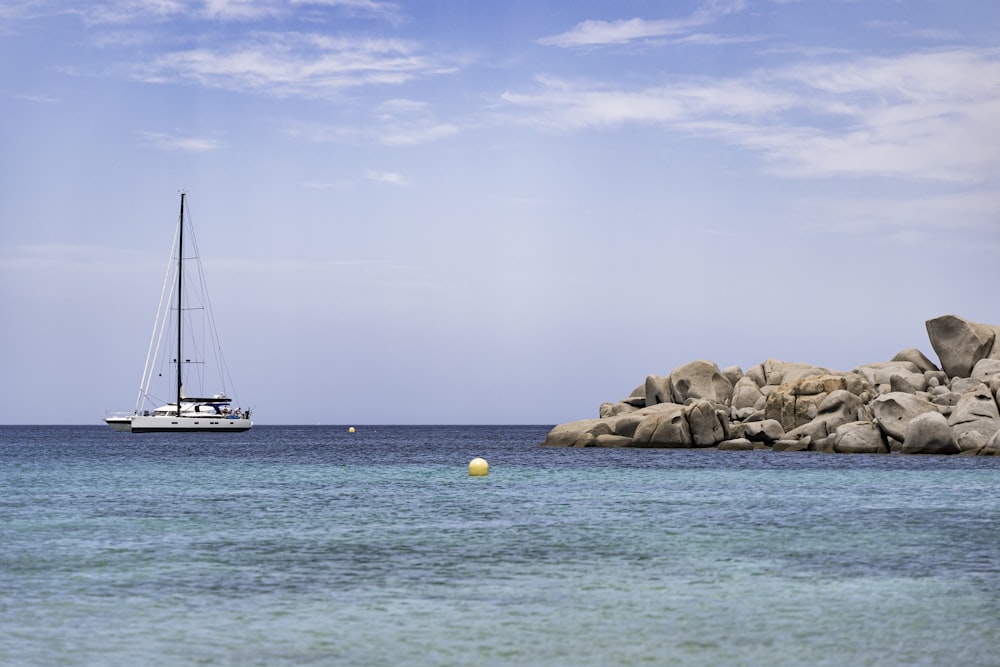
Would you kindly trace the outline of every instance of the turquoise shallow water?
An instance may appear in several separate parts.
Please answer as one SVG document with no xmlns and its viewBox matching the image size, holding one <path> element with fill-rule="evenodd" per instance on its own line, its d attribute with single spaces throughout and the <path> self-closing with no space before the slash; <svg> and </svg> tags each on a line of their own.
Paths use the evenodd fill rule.
<svg viewBox="0 0 1000 667">
<path fill-rule="evenodd" d="M 541 449 L 546 427 L 358 427 L 257 427 L 248 434 L 189 436 L 116 434 L 103 427 L 0 427 L 0 665 L 47 665 L 1000 665 L 1000 459 L 666 450 Z M 477 455 L 491 463 L 488 478 L 468 478 L 467 463 Z"/>
</svg>

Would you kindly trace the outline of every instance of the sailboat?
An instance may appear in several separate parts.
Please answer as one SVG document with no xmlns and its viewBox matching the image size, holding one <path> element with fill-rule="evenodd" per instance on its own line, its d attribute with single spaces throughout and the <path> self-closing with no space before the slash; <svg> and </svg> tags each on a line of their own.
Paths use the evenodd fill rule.
<svg viewBox="0 0 1000 667">
<path fill-rule="evenodd" d="M 195 242 L 189 242 L 194 249 L 193 257 L 185 258 L 185 193 L 181 193 L 179 221 L 162 293 L 135 409 L 132 414 L 110 414 L 103 420 L 116 431 L 136 433 L 163 432 L 242 432 L 251 429 L 250 410 L 234 407 L 233 400 L 223 391 L 207 396 L 188 396 L 185 383 L 195 386 L 194 380 L 202 380 L 206 364 L 204 360 L 185 358 L 184 337 L 196 330 L 190 324 L 194 311 L 200 311 L 206 321 L 198 330 L 212 339 L 212 346 L 217 357 L 216 364 L 223 387 L 228 374 L 218 343 L 215 325 Z M 185 285 L 185 259 L 197 265 L 197 274 L 203 294 L 199 300 L 192 299 Z M 151 393 L 154 375 L 161 378 L 165 369 L 171 381 L 169 398 L 158 401 Z M 205 347 L 193 342 L 190 346 L 200 355 Z M 161 344 L 172 335 L 177 336 L 174 345 Z M 193 230 L 189 229 L 189 236 L 193 239 Z"/>
</svg>

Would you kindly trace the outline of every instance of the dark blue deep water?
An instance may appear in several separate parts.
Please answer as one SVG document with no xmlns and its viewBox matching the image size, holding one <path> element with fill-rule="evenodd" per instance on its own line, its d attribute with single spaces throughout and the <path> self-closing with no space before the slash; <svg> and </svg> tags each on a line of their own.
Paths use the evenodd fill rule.
<svg viewBox="0 0 1000 667">
<path fill-rule="evenodd" d="M 364 427 L 256 427 L 246 435 L 124 435 L 103 427 L 0 427 L 0 665 L 699 665 L 1000 665 L 1000 458 L 861 456 L 755 451 L 542 449 L 547 427 Z M 469 478 L 467 463 L 479 455 L 491 464 L 487 478 Z"/>
</svg>

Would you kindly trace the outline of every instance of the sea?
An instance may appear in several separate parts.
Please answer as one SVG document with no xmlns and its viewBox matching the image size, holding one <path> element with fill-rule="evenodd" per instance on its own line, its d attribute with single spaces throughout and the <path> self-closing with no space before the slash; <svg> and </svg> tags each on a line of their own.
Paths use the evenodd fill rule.
<svg viewBox="0 0 1000 667">
<path fill-rule="evenodd" d="M 336 665 L 387 666 L 537 665 L 542 666 L 690 665 L 833 666 L 1000 665 L 1000 458 L 636 449 L 556 449 L 539 447 L 550 426 L 274 426 L 259 425 L 244 434 L 127 434 L 101 426 L 0 427 L 0 664 L 14 666 Z M 489 463 L 487 476 L 469 476 L 469 462 L 479 456 Z"/>
</svg>

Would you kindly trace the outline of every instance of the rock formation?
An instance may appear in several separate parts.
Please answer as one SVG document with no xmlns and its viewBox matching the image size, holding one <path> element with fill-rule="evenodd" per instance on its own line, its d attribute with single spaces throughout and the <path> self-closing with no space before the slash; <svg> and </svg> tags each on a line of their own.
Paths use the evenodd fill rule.
<svg viewBox="0 0 1000 667">
<path fill-rule="evenodd" d="M 726 450 L 771 449 L 775 451 L 815 451 L 845 453 L 1000 455 L 1000 326 L 973 323 L 952 314 L 926 321 L 930 343 L 941 362 L 940 368 L 915 347 L 902 350 L 889 361 L 865 364 L 847 372 L 769 359 L 745 372 L 735 365 L 721 370 L 713 361 L 697 360 L 678 367 L 666 376 L 650 376 L 625 399 L 600 405 L 599 417 L 560 424 L 551 430 L 542 446 L 608 447 L 714 448 Z"/>
</svg>

